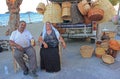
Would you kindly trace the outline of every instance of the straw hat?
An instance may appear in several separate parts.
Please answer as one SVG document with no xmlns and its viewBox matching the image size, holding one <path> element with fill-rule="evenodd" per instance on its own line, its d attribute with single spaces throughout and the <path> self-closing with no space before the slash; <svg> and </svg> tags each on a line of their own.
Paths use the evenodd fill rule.
<svg viewBox="0 0 120 79">
<path fill-rule="evenodd" d="M 43 14 L 44 14 L 45 8 L 45 4 L 40 2 L 37 7 L 36 9 L 38 13 Z"/>
<path fill-rule="evenodd" d="M 102 59 L 105 63 L 110 64 L 114 63 L 115 60 L 114 59 L 111 55 L 104 54 L 102 57 Z"/>
</svg>

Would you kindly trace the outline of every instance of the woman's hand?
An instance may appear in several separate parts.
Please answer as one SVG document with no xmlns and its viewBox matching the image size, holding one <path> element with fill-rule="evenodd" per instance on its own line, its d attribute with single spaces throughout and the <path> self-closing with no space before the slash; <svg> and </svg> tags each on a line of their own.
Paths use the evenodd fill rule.
<svg viewBox="0 0 120 79">
<path fill-rule="evenodd" d="M 66 48 L 66 45 L 64 41 L 62 44 L 63 48 Z"/>
<path fill-rule="evenodd" d="M 43 46 L 44 44 L 44 48 L 48 48 L 48 46 L 44 41 Z"/>
</svg>

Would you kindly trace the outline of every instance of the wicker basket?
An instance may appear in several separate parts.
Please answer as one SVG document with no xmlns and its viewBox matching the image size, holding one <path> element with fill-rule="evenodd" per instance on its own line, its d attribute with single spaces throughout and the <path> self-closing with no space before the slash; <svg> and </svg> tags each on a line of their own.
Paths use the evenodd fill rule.
<svg viewBox="0 0 120 79">
<path fill-rule="evenodd" d="M 40 2 L 37 7 L 36 9 L 38 13 L 43 14 L 44 14 L 45 8 L 45 4 Z"/>
<path fill-rule="evenodd" d="M 62 8 L 62 19 L 65 20 L 71 20 L 71 17 L 70 8 Z"/>
<path fill-rule="evenodd" d="M 114 7 L 110 2 L 109 0 L 98 0 L 97 4 L 98 4 L 100 5 L 96 5 L 95 8 L 99 8 L 104 10 L 104 14 L 103 19 L 99 21 L 99 23 L 108 22 L 110 19 L 111 21 L 111 19 L 115 14 L 116 16 L 116 11 Z"/>
<path fill-rule="evenodd" d="M 88 12 L 88 18 L 92 21 L 98 21 L 102 20 L 104 15 L 104 11 L 102 9 L 98 8 L 91 8 Z"/>
<path fill-rule="evenodd" d="M 96 57 L 101 58 L 103 54 L 104 55 L 106 53 L 104 49 L 105 48 L 99 47 L 97 47 L 95 51 Z"/>
<path fill-rule="evenodd" d="M 79 2 L 77 6 L 78 6 L 78 8 L 82 15 L 87 15 L 88 12 L 90 8 L 90 6 L 87 2 L 86 0 L 81 1 L 83 2 Z"/>
<path fill-rule="evenodd" d="M 51 3 L 47 5 L 46 8 L 45 12 L 44 13 L 43 21 L 44 23 L 48 21 L 52 23 L 62 23 L 63 21 L 61 17 L 62 12 L 61 9 L 60 5 L 56 3 Z"/>
<path fill-rule="evenodd" d="M 70 8 L 71 6 L 71 2 L 62 2 L 62 8 Z"/>
<path fill-rule="evenodd" d="M 89 17 L 85 16 L 84 17 L 85 21 L 83 22 L 86 24 L 90 24 L 92 21 L 87 18 Z"/>
<path fill-rule="evenodd" d="M 90 58 L 92 55 L 94 51 L 94 48 L 92 46 L 84 45 L 85 46 L 81 46 L 80 49 L 80 53 L 83 58 Z"/>
<path fill-rule="evenodd" d="M 102 57 L 102 59 L 105 63 L 110 64 L 114 63 L 115 60 L 114 59 L 111 55 L 104 54 Z"/>
</svg>

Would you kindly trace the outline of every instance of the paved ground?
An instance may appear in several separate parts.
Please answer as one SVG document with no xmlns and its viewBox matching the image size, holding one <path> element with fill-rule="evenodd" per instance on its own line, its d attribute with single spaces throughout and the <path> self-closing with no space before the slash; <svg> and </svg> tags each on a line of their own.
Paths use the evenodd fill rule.
<svg viewBox="0 0 120 79">
<path fill-rule="evenodd" d="M 11 51 L 5 51 L 1 53 L 0 54 L 0 79 L 109 79 L 120 79 L 120 62 L 118 56 L 115 63 L 111 65 L 108 65 L 102 62 L 104 61 L 100 60 L 102 59 L 96 58 L 94 54 L 93 55 L 91 58 L 82 58 L 79 51 L 80 46 L 85 45 L 90 45 L 94 46 L 96 45 L 89 43 L 91 42 L 80 42 L 80 40 L 72 40 L 68 39 L 66 43 L 67 43 L 67 48 L 65 49 L 63 49 L 62 56 L 62 68 L 60 72 L 54 73 L 48 73 L 39 69 L 38 70 L 37 75 L 38 73 L 39 77 L 35 78 L 32 77 L 28 75 L 29 76 L 25 76 L 22 74 L 22 70 L 19 70 L 16 74 L 14 71 L 13 67 L 13 63 Z M 36 50 L 37 54 L 38 66 L 39 68 L 39 48 L 37 45 Z M 5 72 L 5 65 L 8 69 L 8 73 Z"/>
</svg>

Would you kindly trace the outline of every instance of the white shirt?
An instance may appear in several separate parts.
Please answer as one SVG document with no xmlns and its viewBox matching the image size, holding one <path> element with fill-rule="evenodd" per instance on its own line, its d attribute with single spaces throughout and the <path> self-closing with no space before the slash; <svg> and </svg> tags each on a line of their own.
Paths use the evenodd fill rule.
<svg viewBox="0 0 120 79">
<path fill-rule="evenodd" d="M 31 34 L 28 30 L 24 30 L 22 33 L 17 30 L 15 31 L 13 31 L 10 37 L 10 41 L 11 40 L 23 47 L 23 48 L 28 47 L 31 45 L 30 41 L 33 37 Z"/>
</svg>

